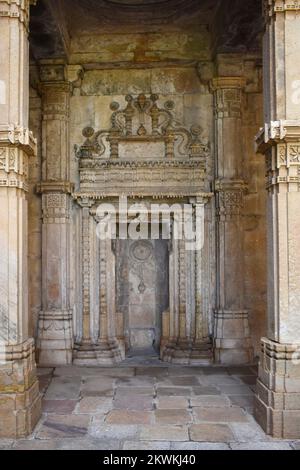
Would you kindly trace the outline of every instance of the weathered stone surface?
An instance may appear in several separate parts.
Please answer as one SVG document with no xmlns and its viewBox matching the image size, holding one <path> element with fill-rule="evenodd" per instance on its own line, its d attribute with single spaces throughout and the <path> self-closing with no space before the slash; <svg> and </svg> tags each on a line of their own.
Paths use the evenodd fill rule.
<svg viewBox="0 0 300 470">
<path fill-rule="evenodd" d="M 195 397 L 191 397 L 190 403 L 191 402 L 191 407 L 218 407 L 231 406 L 230 399 L 229 401 L 228 397 L 217 395 L 200 395 Z"/>
<path fill-rule="evenodd" d="M 78 399 L 80 391 L 81 379 L 80 377 L 55 377 L 52 381 L 46 392 L 45 397 L 48 400 Z"/>
<path fill-rule="evenodd" d="M 190 427 L 190 437 L 192 441 L 217 442 L 227 442 L 234 441 L 235 438 L 229 426 L 225 424 L 195 424 Z"/>
<path fill-rule="evenodd" d="M 113 396 L 115 379 L 107 377 L 101 378 L 89 377 L 85 378 L 81 387 L 81 393 L 85 396 Z"/>
<path fill-rule="evenodd" d="M 76 400 L 49 400 L 45 399 L 42 403 L 42 411 L 46 413 L 63 414 L 71 414 L 74 410 L 76 406 L 77 402 Z"/>
<path fill-rule="evenodd" d="M 158 397 L 163 396 L 172 396 L 189 397 L 191 394 L 191 389 L 186 387 L 161 387 L 161 386 L 157 388 L 157 393 Z"/>
<path fill-rule="evenodd" d="M 182 451 L 187 450 L 197 450 L 201 451 L 206 450 L 230 450 L 230 448 L 228 444 L 223 443 L 201 442 L 173 442 L 175 443 L 171 443 L 171 450 L 178 450 Z"/>
<path fill-rule="evenodd" d="M 150 411 L 154 409 L 153 398 L 152 396 L 144 395 L 139 395 L 135 392 L 131 394 L 127 394 L 123 395 L 119 392 L 113 402 L 113 407 L 116 409 L 137 410 Z"/>
<path fill-rule="evenodd" d="M 143 411 L 113 410 L 108 413 L 108 414 L 105 420 L 106 424 L 118 424 L 122 425 L 126 424 L 133 425 L 140 425 L 151 424 L 152 419 L 152 413 Z"/>
<path fill-rule="evenodd" d="M 220 395 L 221 393 L 219 389 L 214 386 L 197 386 L 192 388 L 192 394 L 196 396 L 201 395 Z"/>
<path fill-rule="evenodd" d="M 267 451 L 292 450 L 292 449 L 291 445 L 287 442 L 255 442 L 251 443 L 233 443 L 229 446 L 234 450 L 246 450 Z"/>
<path fill-rule="evenodd" d="M 142 427 L 140 434 L 140 439 L 148 441 L 177 441 L 188 440 L 188 429 L 186 426 L 166 425 L 165 426 L 159 425 L 152 426 Z"/>
<path fill-rule="evenodd" d="M 193 415 L 196 422 L 219 422 L 223 423 L 236 422 L 247 422 L 248 418 L 246 414 L 242 409 L 238 408 L 225 407 L 211 408 L 203 408 L 197 407 L 193 409 Z"/>
<path fill-rule="evenodd" d="M 49 415 L 42 425 L 37 433 L 37 438 L 42 439 L 50 439 L 62 437 L 71 438 L 78 438 L 86 436 L 87 434 L 90 421 L 90 417 L 83 415 Z"/>
<path fill-rule="evenodd" d="M 113 403 L 112 398 L 102 397 L 94 397 L 84 396 L 78 403 L 76 407 L 75 414 L 87 414 L 102 413 L 106 413 L 113 408 Z"/>
<path fill-rule="evenodd" d="M 134 440 L 139 437 L 139 426 L 135 425 L 128 424 L 124 425 L 103 424 L 96 421 L 92 421 L 89 431 L 89 434 L 93 437 L 102 440 L 125 440 L 127 439 Z"/>
<path fill-rule="evenodd" d="M 163 410 L 173 409 L 177 410 L 178 409 L 187 409 L 189 405 L 188 400 L 188 399 L 183 397 L 177 396 L 160 396 L 157 400 L 156 408 L 161 409 L 165 409 Z"/>
<path fill-rule="evenodd" d="M 144 441 L 125 441 L 123 446 L 123 450 L 170 450 L 171 446 L 171 443 L 167 442 L 162 442 L 154 441 L 150 442 Z"/>
<path fill-rule="evenodd" d="M 180 409 L 174 409 L 168 410 L 160 409 L 155 411 L 155 422 L 159 425 L 165 425 L 169 424 L 182 425 L 189 424 L 192 420 L 190 413 L 188 411 Z"/>
</svg>

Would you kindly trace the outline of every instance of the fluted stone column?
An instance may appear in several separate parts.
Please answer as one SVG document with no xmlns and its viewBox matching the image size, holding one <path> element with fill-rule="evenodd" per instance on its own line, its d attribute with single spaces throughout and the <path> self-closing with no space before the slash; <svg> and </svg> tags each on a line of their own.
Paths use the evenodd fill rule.
<svg viewBox="0 0 300 470">
<path fill-rule="evenodd" d="M 243 201 L 246 188 L 243 171 L 242 130 L 242 91 L 245 83 L 242 77 L 220 77 L 213 80 L 212 85 L 215 98 L 216 159 L 216 180 L 215 184 L 217 215 L 217 305 L 214 321 L 214 333 L 215 361 L 221 363 L 238 364 L 252 362 L 252 351 L 249 328 L 248 313 L 244 304 L 243 228 L 242 217 Z"/>
<path fill-rule="evenodd" d="M 28 77 L 29 73 L 28 44 L 29 1 L 0 1 L 0 178 L 0 352 L 0 437 L 10 437 L 17 438 L 30 434 L 41 415 L 41 404 L 36 373 L 34 350 L 34 340 L 28 336 L 28 282 L 27 265 L 28 243 L 27 222 L 28 160 L 35 155 L 36 142 L 28 128 L 28 112 L 29 92 Z"/>
<path fill-rule="evenodd" d="M 72 185 L 70 181 L 69 136 L 69 108 L 71 85 L 65 78 L 65 66 L 61 64 L 50 64 L 41 66 L 40 71 L 42 98 L 42 112 L 43 116 L 42 129 L 42 137 L 43 141 L 42 150 L 43 161 L 42 174 L 42 182 L 38 188 L 42 195 L 43 222 L 42 233 L 42 310 L 39 317 L 38 338 L 37 346 L 39 364 L 47 365 L 68 364 L 72 362 L 73 337 L 72 320 L 72 310 L 70 304 L 70 266 L 71 220 L 72 200 L 70 195 L 72 191 Z"/>
<path fill-rule="evenodd" d="M 268 329 L 263 339 L 255 404 L 255 416 L 265 431 L 275 437 L 292 438 L 300 439 L 300 249 L 300 77 L 300 2 L 269 0 L 265 5 L 264 71 L 265 127 L 257 137 L 258 148 L 266 157 L 267 168 L 268 214 L 267 226 L 268 234 Z"/>
</svg>

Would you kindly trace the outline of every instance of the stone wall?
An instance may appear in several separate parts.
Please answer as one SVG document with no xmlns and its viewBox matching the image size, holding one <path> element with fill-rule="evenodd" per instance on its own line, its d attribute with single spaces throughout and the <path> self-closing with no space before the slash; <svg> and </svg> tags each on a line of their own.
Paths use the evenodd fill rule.
<svg viewBox="0 0 300 470">
<path fill-rule="evenodd" d="M 244 304 L 249 313 L 251 332 L 255 354 L 259 353 L 259 342 L 265 328 L 266 290 L 265 194 L 265 172 L 263 159 L 254 153 L 254 135 L 262 123 L 262 99 L 261 66 L 259 56 L 242 54 L 223 54 L 212 60 L 211 53 L 211 38 L 207 27 L 201 26 L 196 32 L 193 27 L 188 34 L 184 31 L 169 31 L 165 33 L 83 35 L 73 38 L 70 49 L 70 65 L 66 66 L 66 77 L 73 83 L 70 101 L 70 145 L 69 149 L 70 169 L 70 180 L 78 190 L 79 180 L 78 163 L 73 146 L 83 144 L 82 129 L 90 125 L 96 130 L 109 128 L 111 115 L 110 105 L 114 100 L 124 107 L 126 94 L 135 95 L 157 93 L 160 97 L 159 106 L 170 99 L 175 103 L 176 117 L 186 128 L 197 123 L 203 130 L 203 134 L 210 144 L 211 154 L 215 156 L 214 99 L 210 84 L 214 76 L 229 77 L 238 76 L 245 77 L 246 85 L 243 91 L 242 126 L 242 153 L 240 161 L 248 184 L 243 212 L 244 252 Z M 36 330 L 37 314 L 40 304 L 40 223 L 38 219 L 40 213 L 39 198 L 31 193 L 30 198 L 30 225 L 34 239 L 30 256 L 30 279 L 32 330 Z M 79 247 L 79 214 L 74 204 L 71 242 L 72 247 L 70 292 L 71 304 L 76 322 L 81 310 L 82 301 L 80 292 Z M 210 316 L 210 332 L 213 332 L 212 317 L 215 306 L 215 281 L 213 273 L 211 279 L 206 279 L 207 297 L 205 304 Z M 39 125 L 38 96 L 33 92 L 31 99 L 31 115 L 32 127 L 39 138 Z M 208 176 L 213 189 L 214 171 L 214 156 L 208 164 Z M 211 220 L 211 227 L 214 231 L 214 202 L 207 215 Z M 211 258 L 207 261 L 215 268 L 214 249 L 212 245 Z M 35 181 L 39 171 L 38 165 L 32 174 Z M 212 236 L 210 244 L 215 245 Z"/>
</svg>

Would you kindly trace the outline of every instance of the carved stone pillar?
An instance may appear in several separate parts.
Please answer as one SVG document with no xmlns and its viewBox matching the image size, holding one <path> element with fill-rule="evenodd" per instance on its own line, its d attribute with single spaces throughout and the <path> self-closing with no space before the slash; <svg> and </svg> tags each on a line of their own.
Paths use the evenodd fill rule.
<svg viewBox="0 0 300 470">
<path fill-rule="evenodd" d="M 268 235 L 268 331 L 263 339 L 255 404 L 255 417 L 267 433 L 279 438 L 300 439 L 300 272 L 300 252 L 299 248 L 300 226 L 300 55 L 299 47 L 300 37 L 300 2 L 270 0 L 265 2 L 266 28 L 264 40 L 265 127 L 257 137 L 258 149 L 265 154 L 267 163 L 268 217 L 267 225 Z"/>
<path fill-rule="evenodd" d="M 0 1 L 0 177 L 0 328 L 0 437 L 20 438 L 30 433 L 39 419 L 41 412 L 41 405 L 35 366 L 34 343 L 28 332 L 28 285 L 27 268 L 28 242 L 27 223 L 28 159 L 35 154 L 36 143 L 28 127 L 28 102 L 29 92 L 28 77 L 29 73 L 28 50 L 29 1 L 24 2 L 12 1 Z"/>
<path fill-rule="evenodd" d="M 82 331 L 80 340 L 75 344 L 74 353 L 74 363 L 80 365 L 112 365 L 124 359 L 124 354 L 117 338 L 121 334 L 118 328 L 115 300 L 115 256 L 112 245 L 113 241 L 109 239 L 102 240 L 98 238 L 96 224 L 100 222 L 95 214 L 96 210 L 92 206 L 94 201 L 87 199 L 81 199 L 79 203 L 82 207 L 82 290 L 83 305 L 82 318 Z"/>
<path fill-rule="evenodd" d="M 69 173 L 69 115 L 70 83 L 65 80 L 65 65 L 43 65 L 40 70 L 42 97 L 42 110 L 43 114 L 42 133 L 43 142 L 42 151 L 43 160 L 42 181 L 38 188 L 42 195 L 43 217 L 42 240 L 42 286 L 43 296 L 42 301 L 43 309 L 40 315 L 38 331 L 38 363 L 45 365 L 68 364 L 72 362 L 73 335 L 72 326 L 72 312 L 70 304 L 70 231 L 72 202 L 71 198 L 72 186 Z"/>
<path fill-rule="evenodd" d="M 189 245 L 190 242 L 184 238 L 177 239 L 175 235 L 177 228 L 178 221 L 174 219 L 173 226 L 173 237 L 169 259 L 170 295 L 170 307 L 163 315 L 161 353 L 161 358 L 166 361 L 175 363 L 188 364 L 201 364 L 210 363 L 212 358 L 210 341 L 208 337 L 208 328 L 207 319 L 203 312 L 203 298 L 202 300 L 203 286 L 201 280 L 203 253 L 203 248 L 200 241 L 200 245 L 193 248 Z M 204 201 L 194 204 L 193 217 L 194 230 L 196 225 L 195 220 L 196 213 L 199 208 L 203 209 L 203 216 L 200 223 L 204 225 L 204 206 L 207 201 L 204 197 Z M 204 226 L 200 231 L 204 232 Z"/>
<path fill-rule="evenodd" d="M 214 333 L 215 360 L 220 363 L 249 363 L 252 359 L 252 351 L 249 328 L 248 313 L 244 306 L 243 226 L 241 214 L 246 186 L 243 173 L 242 132 L 242 91 L 245 81 L 239 77 L 221 77 L 213 80 L 212 85 L 215 97 L 216 159 L 216 181 L 215 185 L 217 214 L 217 307 L 215 312 Z"/>
</svg>

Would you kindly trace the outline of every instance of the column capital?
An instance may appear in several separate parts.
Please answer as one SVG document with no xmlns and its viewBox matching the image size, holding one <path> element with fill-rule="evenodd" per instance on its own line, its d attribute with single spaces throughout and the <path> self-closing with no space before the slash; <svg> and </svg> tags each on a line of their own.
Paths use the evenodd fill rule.
<svg viewBox="0 0 300 470">
<path fill-rule="evenodd" d="M 43 182 L 38 184 L 36 188 L 36 190 L 38 194 L 51 193 L 55 193 L 72 194 L 74 190 L 74 183 L 67 181 L 45 181 Z"/>
<path fill-rule="evenodd" d="M 0 17 L 8 18 L 17 20 L 24 25 L 28 32 L 29 20 L 29 16 L 30 4 L 35 5 L 37 0 L 0 0 Z"/>
<path fill-rule="evenodd" d="M 266 19 L 270 18 L 278 14 L 287 12 L 288 11 L 300 11 L 300 1 L 298 0 L 264 0 L 263 9 L 264 7 L 264 15 Z"/>
<path fill-rule="evenodd" d="M 220 89 L 243 89 L 246 85 L 246 79 L 243 77 L 217 77 L 211 80 L 211 90 L 214 92 Z"/>
</svg>

